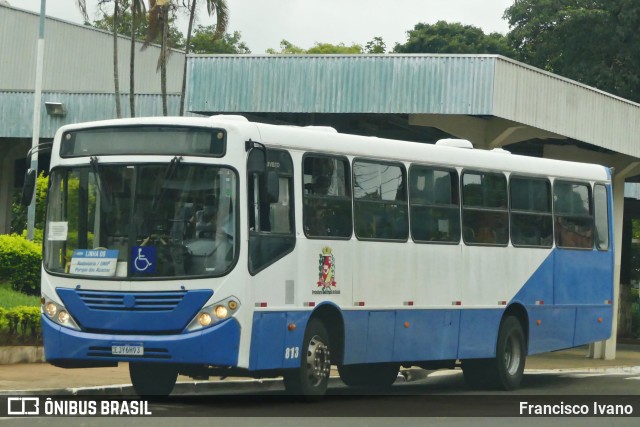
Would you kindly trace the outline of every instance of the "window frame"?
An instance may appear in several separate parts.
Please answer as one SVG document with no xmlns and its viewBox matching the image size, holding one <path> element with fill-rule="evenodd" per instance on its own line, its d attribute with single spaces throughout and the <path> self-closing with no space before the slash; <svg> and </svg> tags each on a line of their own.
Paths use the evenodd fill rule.
<svg viewBox="0 0 640 427">
<path fill-rule="evenodd" d="M 423 244 L 450 245 L 458 245 L 462 242 L 461 213 L 460 174 L 456 168 L 439 165 L 422 164 L 418 163 L 413 163 L 409 166 L 407 180 L 407 189 L 409 221 L 409 230 L 411 238 L 414 243 Z M 428 240 L 416 239 L 413 230 L 413 221 L 412 209 L 414 205 L 411 190 L 412 188 L 411 182 L 412 172 L 415 168 L 429 169 L 435 171 L 454 173 L 457 182 L 450 187 L 457 192 L 457 204 L 448 205 L 433 203 L 424 203 L 415 205 L 421 207 L 457 210 L 458 230 L 458 238 L 456 241 L 450 240 L 445 241 L 437 240 Z"/>
<path fill-rule="evenodd" d="M 352 179 L 351 183 L 352 187 L 353 213 L 353 233 L 359 241 L 374 241 L 400 243 L 404 243 L 408 241 L 410 237 L 409 208 L 407 181 L 408 176 L 405 164 L 400 161 L 379 160 L 379 159 L 363 157 L 356 157 L 352 159 L 351 169 Z M 405 199 L 402 203 L 396 201 L 374 200 L 360 199 L 356 197 L 355 184 L 355 163 L 358 162 L 387 166 L 399 167 L 401 171 L 404 183 Z M 404 205 L 406 209 L 406 236 L 399 239 L 391 239 L 375 237 L 363 237 L 358 235 L 357 226 L 357 220 L 356 203 L 374 204 L 383 205 Z"/>
<path fill-rule="evenodd" d="M 509 206 L 510 202 L 509 185 L 509 178 L 505 172 L 501 171 L 482 169 L 463 169 L 460 174 L 459 182 L 460 190 L 461 226 L 461 238 L 465 245 L 470 246 L 495 247 L 508 247 L 510 242 L 510 215 Z M 496 175 L 500 175 L 505 179 L 506 202 L 506 206 L 505 208 L 469 207 L 465 207 L 464 192 L 464 178 L 465 174 L 484 175 L 491 174 Z M 469 211 L 480 212 L 506 213 L 507 237 L 505 243 L 496 243 L 468 242 L 465 238 L 465 234 L 464 230 L 465 226 L 465 212 Z"/>
<path fill-rule="evenodd" d="M 595 246 L 595 234 L 593 192 L 593 188 L 590 182 L 577 180 L 559 178 L 553 181 L 553 201 L 554 223 L 554 236 L 555 246 L 560 249 L 567 250 L 594 251 Z M 589 204 L 589 215 L 559 214 L 557 209 L 556 190 L 556 185 L 557 183 L 583 186 L 587 188 L 588 192 L 587 200 Z M 582 247 L 578 246 L 570 246 L 560 245 L 560 239 L 558 239 L 559 228 L 557 222 L 561 217 L 587 218 L 590 219 L 591 237 L 591 246 L 586 246 Z"/>
<path fill-rule="evenodd" d="M 510 174 L 508 182 L 509 204 L 509 236 L 511 245 L 517 248 L 529 248 L 548 249 L 553 248 L 555 241 L 555 222 L 554 217 L 553 188 L 553 184 L 549 178 L 540 176 L 519 174 Z M 549 245 L 530 245 L 515 243 L 514 244 L 512 219 L 514 212 L 516 215 L 547 216 L 551 219 L 551 241 Z M 549 212 L 518 210 L 513 209 L 513 198 L 511 192 L 513 178 L 514 179 L 537 181 L 545 182 L 548 186 L 549 194 L 548 192 L 549 199 L 548 200 L 550 209 Z"/>
<path fill-rule="evenodd" d="M 301 166 L 301 178 L 302 210 L 302 228 L 306 238 L 314 240 L 350 240 L 354 234 L 354 210 L 352 180 L 352 165 L 347 156 L 315 152 L 305 152 L 302 157 Z M 307 232 L 306 225 L 306 215 L 305 202 L 307 199 L 326 200 L 332 200 L 349 201 L 350 216 L 349 220 L 350 226 L 350 232 L 348 236 L 333 236 L 311 235 Z M 314 158 L 329 159 L 346 162 L 346 168 L 344 177 L 346 181 L 345 184 L 345 190 L 349 194 L 345 196 L 326 196 L 310 195 L 305 193 L 305 185 L 304 181 L 305 173 L 305 162 L 307 158 Z"/>
<path fill-rule="evenodd" d="M 611 223 L 611 217 L 609 209 L 609 202 L 610 198 L 608 186 L 602 183 L 595 183 L 593 186 L 593 218 L 594 240 L 594 245 L 597 250 L 601 252 L 606 252 L 610 250 L 611 246 L 611 235 L 610 231 Z M 603 188 L 605 192 L 605 202 L 606 222 L 607 244 L 606 248 L 600 247 L 599 242 L 599 229 L 597 225 L 596 189 L 599 187 Z"/>
<path fill-rule="evenodd" d="M 266 179 L 266 175 L 271 168 L 268 166 L 270 162 L 269 156 L 269 152 L 275 152 L 286 153 L 291 166 L 291 172 L 278 173 L 278 178 L 284 177 L 288 178 L 290 183 L 289 192 L 289 201 L 290 205 L 289 209 L 290 233 L 286 233 L 258 230 L 251 230 L 251 210 L 254 204 L 249 198 L 255 194 L 255 187 L 251 193 L 249 190 L 249 183 L 253 181 L 255 172 L 250 171 L 247 167 L 246 173 L 247 185 L 247 225 L 246 223 L 248 252 L 247 259 L 247 267 L 250 275 L 254 276 L 285 257 L 294 251 L 297 243 L 296 233 L 295 179 L 295 166 L 291 152 L 285 149 L 265 147 L 265 159 L 266 167 L 263 179 Z M 287 249 L 279 253 L 273 258 L 256 268 L 252 267 L 251 249 L 253 244 L 257 242 L 255 239 L 268 239 L 270 238 L 291 239 L 291 243 Z M 253 150 L 260 150 L 259 148 L 255 148 L 246 155 L 246 164 L 249 164 L 251 154 Z M 260 219 L 254 217 L 252 220 L 257 221 Z M 262 187 L 259 191 L 263 191 Z"/>
</svg>

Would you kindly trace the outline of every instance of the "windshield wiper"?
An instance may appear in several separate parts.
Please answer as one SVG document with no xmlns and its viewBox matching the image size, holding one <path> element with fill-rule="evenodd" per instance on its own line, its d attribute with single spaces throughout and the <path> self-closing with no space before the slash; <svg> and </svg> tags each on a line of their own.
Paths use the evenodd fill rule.
<svg viewBox="0 0 640 427">
<path fill-rule="evenodd" d="M 182 156 L 175 156 L 167 167 L 166 169 L 161 188 L 157 197 L 154 197 L 152 204 L 152 211 L 156 212 L 155 211 L 158 206 L 163 199 L 166 192 L 165 188 L 167 183 L 172 179 L 178 169 L 183 158 Z"/>
<path fill-rule="evenodd" d="M 110 201 L 111 194 L 110 190 L 104 180 L 101 171 L 99 164 L 99 160 L 97 156 L 92 156 L 90 159 L 90 165 L 94 174 L 96 178 L 96 187 L 101 200 L 104 205 L 102 209 L 107 212 L 110 211 L 111 203 L 111 199 Z"/>
</svg>

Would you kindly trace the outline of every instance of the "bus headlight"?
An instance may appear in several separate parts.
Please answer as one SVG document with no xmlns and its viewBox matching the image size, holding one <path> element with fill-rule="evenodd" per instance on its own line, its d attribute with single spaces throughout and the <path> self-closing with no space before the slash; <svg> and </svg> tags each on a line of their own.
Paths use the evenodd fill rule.
<svg viewBox="0 0 640 427">
<path fill-rule="evenodd" d="M 50 320 L 59 325 L 76 330 L 80 329 L 75 321 L 69 313 L 64 306 L 52 300 L 47 296 L 43 294 L 41 299 L 42 305 L 42 311 Z"/>
<path fill-rule="evenodd" d="M 228 311 L 226 307 L 222 305 L 219 305 L 215 307 L 214 312 L 217 318 L 221 320 L 226 318 L 228 315 Z"/>
<path fill-rule="evenodd" d="M 201 312 L 198 316 L 198 321 L 201 326 L 205 327 L 209 326 L 212 322 L 213 320 L 210 314 L 209 314 L 205 312 Z"/>
<path fill-rule="evenodd" d="M 52 318 L 56 315 L 57 311 L 57 306 L 55 303 L 51 302 L 47 302 L 44 306 L 44 310 L 48 317 Z"/>
<path fill-rule="evenodd" d="M 239 310 L 240 304 L 236 297 L 230 297 L 229 298 L 202 308 L 199 312 L 189 324 L 186 330 L 190 332 L 209 327 L 234 315 Z"/>
</svg>

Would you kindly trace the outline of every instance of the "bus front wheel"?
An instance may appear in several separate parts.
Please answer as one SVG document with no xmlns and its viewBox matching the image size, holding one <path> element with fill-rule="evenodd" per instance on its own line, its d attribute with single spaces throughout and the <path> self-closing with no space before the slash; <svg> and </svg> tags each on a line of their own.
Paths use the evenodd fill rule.
<svg viewBox="0 0 640 427">
<path fill-rule="evenodd" d="M 178 373 L 176 369 L 169 365 L 162 364 L 142 363 L 130 363 L 129 368 L 130 376 L 134 390 L 140 396 L 168 396 L 173 389 L 176 383 Z"/>
<path fill-rule="evenodd" d="M 284 374 L 284 383 L 286 391 L 290 394 L 303 396 L 306 400 L 315 400 L 321 397 L 325 394 L 327 388 L 331 365 L 329 336 L 325 327 L 320 320 L 312 318 L 309 322 L 305 331 L 301 355 L 300 367 L 295 369 L 290 370 Z"/>
<path fill-rule="evenodd" d="M 527 351 L 524 333 L 519 320 L 513 316 L 508 316 L 501 323 L 496 348 L 496 357 L 492 359 L 483 359 L 463 360 L 462 365 L 464 377 L 469 386 L 474 389 L 491 389 L 514 390 L 519 386 L 523 377 Z"/>
</svg>

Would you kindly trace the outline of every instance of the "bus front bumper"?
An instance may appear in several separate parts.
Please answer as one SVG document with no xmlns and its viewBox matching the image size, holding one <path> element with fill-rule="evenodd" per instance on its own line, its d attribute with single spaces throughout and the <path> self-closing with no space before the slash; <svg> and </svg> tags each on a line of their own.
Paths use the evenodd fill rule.
<svg viewBox="0 0 640 427">
<path fill-rule="evenodd" d="M 173 335 L 113 335 L 83 332 L 59 326 L 43 315 L 42 319 L 45 359 L 55 365 L 73 365 L 74 363 L 98 366 L 102 364 L 122 362 L 151 362 L 185 364 L 202 364 L 225 367 L 237 367 L 240 336 L 240 326 L 236 319 L 232 318 L 211 327 L 199 331 Z M 131 355 L 113 354 L 124 347 L 141 349 L 142 355 Z"/>
</svg>

